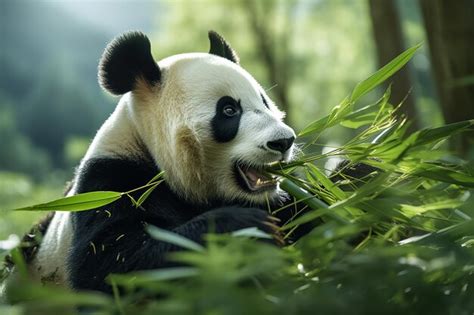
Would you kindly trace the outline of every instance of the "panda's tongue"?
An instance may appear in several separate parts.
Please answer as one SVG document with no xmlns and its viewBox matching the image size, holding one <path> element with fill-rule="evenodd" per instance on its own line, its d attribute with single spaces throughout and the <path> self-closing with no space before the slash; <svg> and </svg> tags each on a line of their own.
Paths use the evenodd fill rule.
<svg viewBox="0 0 474 315">
<path fill-rule="evenodd" d="M 262 175 L 258 173 L 256 169 L 250 168 L 245 171 L 245 175 L 252 183 L 256 183 L 260 178 L 261 180 Z"/>
<path fill-rule="evenodd" d="M 251 190 L 257 190 L 271 186 L 275 184 L 274 180 L 270 177 L 262 173 L 256 169 L 251 167 L 246 168 L 244 172 L 240 166 L 239 170 L 247 185 Z"/>
</svg>

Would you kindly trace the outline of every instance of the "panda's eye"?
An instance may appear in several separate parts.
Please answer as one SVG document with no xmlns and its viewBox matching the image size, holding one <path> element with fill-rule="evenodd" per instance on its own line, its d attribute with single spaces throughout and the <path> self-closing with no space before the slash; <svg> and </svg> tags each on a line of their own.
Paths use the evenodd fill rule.
<svg viewBox="0 0 474 315">
<path fill-rule="evenodd" d="M 231 104 L 228 104 L 224 106 L 222 110 L 223 114 L 224 114 L 229 117 L 230 117 L 234 116 L 238 114 L 238 111 L 236 107 L 235 109 L 235 105 Z"/>
<path fill-rule="evenodd" d="M 243 112 L 240 100 L 236 100 L 229 96 L 222 96 L 217 102 L 215 109 L 215 114 L 211 121 L 211 126 L 213 133 L 214 139 L 218 142 L 227 142 L 232 140 L 237 134 L 239 128 L 241 117 Z"/>
<path fill-rule="evenodd" d="M 242 113 L 242 108 L 240 104 L 240 100 L 236 100 L 233 98 L 229 96 L 222 96 L 218 101 L 216 105 L 216 114 L 220 117 L 226 121 L 227 121 L 227 118 L 234 118 L 239 117 Z"/>
</svg>

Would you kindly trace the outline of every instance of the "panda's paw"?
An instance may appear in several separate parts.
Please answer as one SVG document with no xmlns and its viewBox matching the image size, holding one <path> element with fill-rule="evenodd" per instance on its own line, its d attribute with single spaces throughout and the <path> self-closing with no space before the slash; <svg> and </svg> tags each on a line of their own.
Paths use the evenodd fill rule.
<svg viewBox="0 0 474 315">
<path fill-rule="evenodd" d="M 276 245 L 283 246 L 285 243 L 283 236 L 278 225 L 279 219 L 269 215 L 265 210 L 255 208 L 228 207 L 230 208 L 223 208 L 214 210 L 207 213 L 208 219 L 214 221 L 215 227 L 215 231 L 218 233 L 228 233 L 247 228 L 255 227 L 260 230 L 272 236 L 270 242 Z M 268 239 L 261 239 L 268 242 Z"/>
</svg>

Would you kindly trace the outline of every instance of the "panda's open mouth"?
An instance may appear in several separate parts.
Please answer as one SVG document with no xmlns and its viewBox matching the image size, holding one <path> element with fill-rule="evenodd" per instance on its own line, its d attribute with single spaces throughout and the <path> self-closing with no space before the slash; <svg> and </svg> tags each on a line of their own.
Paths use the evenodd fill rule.
<svg viewBox="0 0 474 315">
<path fill-rule="evenodd" d="M 235 172 L 238 184 L 245 190 L 252 193 L 258 193 L 263 191 L 272 190 L 276 189 L 277 183 L 277 179 L 268 174 L 264 173 L 263 165 L 260 167 L 251 166 L 240 162 L 234 164 Z"/>
</svg>

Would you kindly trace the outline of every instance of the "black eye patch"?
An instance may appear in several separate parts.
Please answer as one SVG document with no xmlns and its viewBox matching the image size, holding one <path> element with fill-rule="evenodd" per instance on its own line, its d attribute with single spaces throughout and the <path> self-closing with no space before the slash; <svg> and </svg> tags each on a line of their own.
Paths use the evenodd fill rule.
<svg viewBox="0 0 474 315">
<path fill-rule="evenodd" d="M 229 96 L 224 96 L 217 101 L 216 107 L 216 111 L 211 123 L 212 132 L 215 140 L 218 142 L 226 142 L 230 141 L 235 138 L 237 134 L 239 126 L 242 113 L 242 108 L 240 104 L 240 100 L 238 101 Z"/>
</svg>

